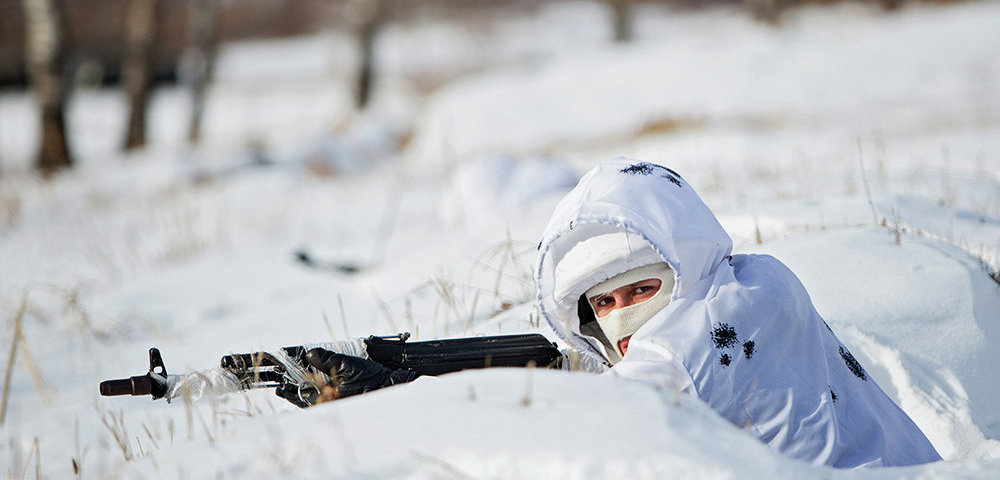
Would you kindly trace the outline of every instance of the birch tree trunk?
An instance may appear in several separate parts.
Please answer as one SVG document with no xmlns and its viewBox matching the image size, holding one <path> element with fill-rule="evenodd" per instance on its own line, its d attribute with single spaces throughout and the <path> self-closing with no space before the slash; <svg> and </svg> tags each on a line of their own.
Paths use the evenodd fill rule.
<svg viewBox="0 0 1000 480">
<path fill-rule="evenodd" d="M 611 8 L 612 14 L 612 26 L 614 34 L 614 40 L 620 43 L 629 42 L 632 38 L 633 34 L 631 13 L 632 9 L 632 0 L 605 0 Z"/>
<path fill-rule="evenodd" d="M 156 30 L 156 20 L 157 0 L 129 0 L 126 9 L 124 31 L 125 35 L 124 44 L 125 49 L 122 61 L 122 81 L 128 97 L 129 108 L 128 127 L 124 149 L 129 150 L 144 147 L 147 141 L 146 132 L 146 117 L 151 88 L 152 58 L 152 48 Z"/>
<path fill-rule="evenodd" d="M 377 33 L 386 16 L 387 10 L 386 0 L 355 0 L 354 5 L 357 13 L 358 25 L 357 33 L 359 50 L 359 65 L 356 80 L 356 107 L 363 110 L 369 103 L 375 74 L 374 59 L 374 46 Z"/>
<path fill-rule="evenodd" d="M 39 152 L 35 166 L 47 177 L 60 169 L 71 167 L 73 163 L 67 143 L 65 113 L 68 95 L 62 77 L 62 70 L 64 55 L 63 37 L 64 31 L 62 5 L 61 0 L 22 0 L 25 18 L 27 72 L 30 84 L 41 109 L 41 135 Z"/>
<path fill-rule="evenodd" d="M 783 0 L 743 0 L 744 4 L 755 20 L 774 25 L 778 25 L 784 7 Z"/>
<path fill-rule="evenodd" d="M 183 56 L 180 68 L 181 79 L 191 88 L 191 113 L 188 126 L 188 142 L 193 144 L 200 143 L 205 104 L 205 100 L 208 83 L 214 69 L 216 51 L 214 35 L 216 6 L 216 0 L 189 0 L 188 13 L 189 44 Z"/>
</svg>

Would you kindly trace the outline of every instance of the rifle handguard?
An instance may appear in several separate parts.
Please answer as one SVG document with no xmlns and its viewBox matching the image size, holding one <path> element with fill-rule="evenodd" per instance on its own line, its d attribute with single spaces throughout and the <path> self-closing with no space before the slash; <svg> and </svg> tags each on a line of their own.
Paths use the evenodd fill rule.
<svg viewBox="0 0 1000 480">
<path fill-rule="evenodd" d="M 369 358 L 393 370 L 409 370 L 420 376 L 427 375 L 434 376 L 463 370 L 493 367 L 521 367 L 558 368 L 562 360 L 562 355 L 556 346 L 540 334 L 524 334 L 458 338 L 413 342 L 407 342 L 410 336 L 405 332 L 395 336 L 385 337 L 371 336 L 364 340 Z"/>
</svg>

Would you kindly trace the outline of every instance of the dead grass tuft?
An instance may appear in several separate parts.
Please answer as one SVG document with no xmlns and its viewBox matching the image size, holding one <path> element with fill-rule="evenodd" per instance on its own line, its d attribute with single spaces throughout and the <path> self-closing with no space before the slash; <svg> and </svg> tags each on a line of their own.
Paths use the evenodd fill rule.
<svg viewBox="0 0 1000 480">
<path fill-rule="evenodd" d="M 115 445 L 117 446 L 125 461 L 130 461 L 135 458 L 135 454 L 128 440 L 130 437 L 126 429 L 124 418 L 124 411 L 120 410 L 116 413 L 111 410 L 105 410 L 98 408 L 102 424 L 111 435 Z"/>
<path fill-rule="evenodd" d="M 24 201 L 18 192 L 12 192 L 7 187 L 0 189 L 0 227 L 4 230 L 12 230 L 20 221 L 23 215 Z"/>
</svg>

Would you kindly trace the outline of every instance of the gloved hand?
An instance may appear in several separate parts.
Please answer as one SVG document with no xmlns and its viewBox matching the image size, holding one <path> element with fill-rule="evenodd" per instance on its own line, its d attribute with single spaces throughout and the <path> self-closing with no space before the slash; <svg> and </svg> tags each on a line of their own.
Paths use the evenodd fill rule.
<svg viewBox="0 0 1000 480">
<path fill-rule="evenodd" d="M 374 361 L 358 357 L 350 356 L 319 348 L 314 348 L 306 353 L 305 358 L 309 365 L 326 374 L 333 380 L 332 386 L 336 389 L 336 398 L 341 398 L 363 393 L 385 387 L 411 381 L 418 376 L 414 372 L 406 370 L 392 370 Z"/>
<path fill-rule="evenodd" d="M 300 408 L 306 408 L 316 403 L 319 393 L 313 389 L 307 389 L 302 391 L 300 396 L 300 390 L 297 384 L 283 384 L 275 389 L 275 394 Z"/>
<path fill-rule="evenodd" d="M 307 364 L 330 377 L 331 383 L 320 386 L 320 392 L 312 389 L 299 391 L 298 386 L 287 384 L 275 390 L 275 394 L 302 408 L 326 401 L 367 392 L 388 386 L 409 382 L 417 377 L 417 373 L 406 370 L 392 370 L 372 360 L 338 353 L 320 348 L 315 348 L 308 351 L 304 357 Z"/>
<path fill-rule="evenodd" d="M 162 398 L 165 396 L 168 390 L 168 380 L 165 373 L 161 373 L 151 369 L 147 374 L 149 378 L 150 382 L 151 397 L 155 400 Z"/>
</svg>

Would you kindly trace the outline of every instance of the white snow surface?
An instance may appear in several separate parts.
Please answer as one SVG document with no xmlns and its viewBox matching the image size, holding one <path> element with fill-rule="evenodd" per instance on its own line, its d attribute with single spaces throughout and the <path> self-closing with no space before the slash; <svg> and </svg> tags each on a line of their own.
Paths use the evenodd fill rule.
<svg viewBox="0 0 1000 480">
<path fill-rule="evenodd" d="M 1000 261 L 1000 2 L 912 6 L 893 14 L 855 5 L 790 10 L 779 27 L 756 24 L 738 9 L 673 10 L 641 5 L 633 44 L 611 45 L 601 3 L 571 2 L 464 24 L 437 19 L 393 26 L 377 43 L 384 71 L 371 112 L 349 110 L 351 52 L 343 31 L 281 42 L 252 42 L 224 47 L 206 113 L 205 144 L 193 149 L 182 144 L 188 98 L 181 87 L 157 90 L 151 110 L 151 145 L 135 154 L 118 153 L 125 116 L 123 94 L 105 91 L 79 91 L 68 116 L 79 168 L 44 183 L 27 172 L 36 145 L 37 115 L 29 95 L 0 91 L 0 363 L 11 378 L 0 440 L 0 475 L 18 478 L 264 478 L 996 478 L 1000 471 L 1000 383 L 992 367 L 1000 354 L 1000 283 L 990 278 Z M 630 381 L 576 373 L 512 369 L 461 372 L 300 410 L 264 390 L 171 404 L 140 398 L 98 396 L 99 381 L 145 373 L 148 347 L 159 346 L 170 374 L 213 368 L 223 354 L 410 330 L 417 339 L 523 332 L 552 333 L 539 323 L 531 276 L 536 244 L 555 203 L 588 167 L 618 154 L 664 164 L 684 175 L 716 213 L 740 252 L 770 253 L 785 262 L 803 281 L 821 315 L 884 390 L 910 415 L 946 460 L 928 466 L 840 472 L 783 458 L 691 398 Z M 305 267 L 294 258 L 303 251 L 325 266 L 356 266 L 357 273 Z M 422 94 L 428 75 L 441 85 L 429 97 Z M 23 328 L 11 366 L 16 317 Z"/>
</svg>

